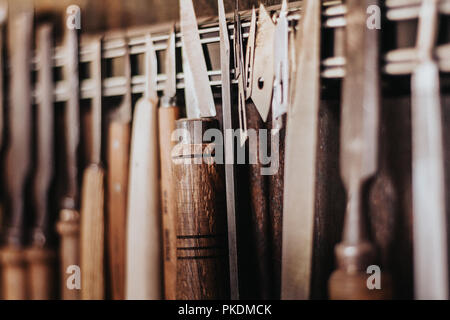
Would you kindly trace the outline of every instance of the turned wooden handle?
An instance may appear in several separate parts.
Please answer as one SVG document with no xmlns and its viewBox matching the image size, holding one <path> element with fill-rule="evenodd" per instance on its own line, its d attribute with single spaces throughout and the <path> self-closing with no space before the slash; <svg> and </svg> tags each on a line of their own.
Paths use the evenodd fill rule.
<svg viewBox="0 0 450 320">
<path fill-rule="evenodd" d="M 55 258 L 55 252 L 49 248 L 31 247 L 26 252 L 26 257 L 28 264 L 28 288 L 29 298 L 32 300 L 49 300 L 55 298 L 55 274 L 54 270 Z"/>
<path fill-rule="evenodd" d="M 179 116 L 179 107 L 161 107 L 159 110 L 159 134 L 160 156 L 161 178 L 161 204 L 162 214 L 163 236 L 164 283 L 164 287 L 165 299 L 172 300 L 176 300 L 176 224 L 175 226 L 176 212 L 174 182 L 172 178 L 172 165 L 171 152 L 175 142 L 171 142 L 171 136 L 176 127 L 175 123 Z"/>
<path fill-rule="evenodd" d="M 8 300 L 23 300 L 28 299 L 27 290 L 27 282 L 26 261 L 25 252 L 23 249 L 11 246 L 7 246 L 1 250 L 2 270 L 3 299 Z"/>
<path fill-rule="evenodd" d="M 109 270 L 112 299 L 121 300 L 125 299 L 125 245 L 127 197 L 128 187 L 129 159 L 130 131 L 130 122 L 111 122 L 109 129 L 109 135 L 107 160 L 108 164 L 107 177 L 107 242 Z"/>
<path fill-rule="evenodd" d="M 76 210 L 64 209 L 60 211 L 59 220 L 56 226 L 57 231 L 60 236 L 59 262 L 60 268 L 60 288 L 61 298 L 64 300 L 76 300 L 80 298 L 80 290 L 72 287 L 67 284 L 69 274 L 67 273 L 70 266 L 79 266 L 79 247 L 80 215 Z"/>
<path fill-rule="evenodd" d="M 228 253 L 227 246 L 227 222 L 225 196 L 224 165 L 211 162 L 214 144 L 196 144 L 184 143 L 172 153 L 173 161 L 173 178 L 175 182 L 177 213 L 176 227 L 177 245 L 177 260 L 176 264 L 177 272 L 176 282 L 177 286 L 177 299 L 203 300 L 210 299 L 229 299 Z M 184 120 L 177 120 L 177 128 L 189 131 L 193 137 L 194 122 L 199 120 Z M 203 130 L 218 126 L 213 118 L 201 119 Z"/>
<path fill-rule="evenodd" d="M 270 224 L 268 195 L 269 189 L 268 180 L 266 176 L 261 175 L 262 164 L 260 162 L 259 151 L 259 130 L 266 127 L 253 103 L 247 103 L 247 119 L 248 129 L 252 129 L 256 131 L 256 143 L 258 148 L 249 147 L 249 151 L 251 156 L 258 161 L 256 164 L 249 164 L 249 182 L 251 209 L 252 227 L 253 241 L 252 246 L 255 255 L 257 268 L 255 271 L 257 280 L 259 299 L 270 299 L 272 296 L 272 284 L 271 259 Z M 248 141 L 251 145 L 251 136 Z"/>
<path fill-rule="evenodd" d="M 104 299 L 104 203 L 104 171 L 100 166 L 92 164 L 85 170 L 83 179 L 82 192 L 81 222 L 80 237 L 80 256 L 81 278 L 81 298 L 84 300 L 99 300 Z"/>
<path fill-rule="evenodd" d="M 130 160 L 129 187 L 128 194 L 127 223 L 126 266 L 126 299 L 143 299 L 150 300 L 162 298 L 162 278 L 161 217 L 159 204 L 160 200 L 159 187 L 159 164 L 158 135 L 157 102 L 143 97 L 136 105 L 133 120 Z"/>
<path fill-rule="evenodd" d="M 371 275 L 364 272 L 357 272 L 351 273 L 341 269 L 339 269 L 333 272 L 329 280 L 329 298 L 333 300 L 383 300 L 392 299 L 392 288 L 390 275 L 386 273 L 381 273 L 380 279 L 381 285 L 381 289 L 374 289 L 370 290 L 367 285 L 367 281 Z"/>
</svg>

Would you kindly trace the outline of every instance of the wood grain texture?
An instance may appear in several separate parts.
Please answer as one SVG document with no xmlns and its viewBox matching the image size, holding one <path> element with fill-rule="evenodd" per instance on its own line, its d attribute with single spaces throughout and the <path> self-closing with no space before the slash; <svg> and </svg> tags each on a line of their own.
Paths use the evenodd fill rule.
<svg viewBox="0 0 450 320">
<path fill-rule="evenodd" d="M 57 231 L 60 237 L 59 260 L 60 272 L 60 280 L 59 278 L 61 300 L 78 300 L 80 297 L 80 290 L 76 289 L 69 289 L 67 285 L 67 273 L 68 267 L 73 265 L 80 266 L 80 216 L 79 212 L 75 210 L 64 209 L 60 211 L 59 220 L 56 226 Z"/>
<path fill-rule="evenodd" d="M 2 285 L 3 299 L 8 300 L 23 300 L 28 299 L 27 284 L 26 259 L 24 250 L 12 246 L 8 246 L 3 248 L 1 252 L 2 272 Z"/>
<path fill-rule="evenodd" d="M 192 299 L 196 300 L 217 299 L 229 299 L 226 210 L 225 197 L 224 165 L 213 163 L 211 155 L 216 145 L 212 144 L 192 144 L 188 141 L 184 140 L 183 144 L 177 145 L 177 149 L 172 153 L 173 165 L 173 177 L 176 187 L 177 219 L 176 223 L 177 233 L 177 299 Z M 183 128 L 193 134 L 194 120 L 181 119 L 177 123 L 177 128 Z M 201 120 L 204 131 L 207 127 L 216 126 L 214 119 L 206 118 Z"/>
<path fill-rule="evenodd" d="M 174 181 L 172 177 L 172 162 L 171 155 L 172 147 L 176 144 L 171 139 L 172 132 L 175 130 L 175 122 L 179 117 L 179 107 L 169 107 L 167 108 L 159 108 L 159 137 L 160 155 L 161 177 L 161 203 L 162 215 L 163 237 L 164 280 L 164 289 L 165 299 L 172 300 L 176 300 L 176 211 Z"/>
<path fill-rule="evenodd" d="M 110 278 L 112 299 L 121 300 L 125 298 L 125 254 L 126 232 L 126 215 L 128 191 L 129 156 L 130 134 L 130 122 L 123 122 L 115 121 L 110 124 L 108 135 L 109 139 L 107 148 L 108 150 L 107 193 L 107 233 L 108 263 Z"/>
<path fill-rule="evenodd" d="M 256 134 L 256 140 L 252 143 L 252 137 L 249 135 L 249 144 L 256 143 L 257 147 L 251 145 L 249 152 L 251 158 L 257 159 L 257 163 L 253 164 L 249 164 L 249 182 L 251 209 L 252 225 L 251 232 L 253 236 L 252 242 L 256 263 L 256 271 L 259 299 L 271 299 L 273 291 L 272 284 L 271 251 L 272 247 L 270 237 L 271 229 L 270 225 L 271 221 L 270 217 L 268 195 L 269 197 L 269 187 L 268 180 L 266 176 L 261 175 L 262 164 L 260 163 L 259 150 L 259 129 L 266 128 L 254 104 L 252 103 L 247 103 L 247 120 L 248 130 L 253 129 Z"/>
<path fill-rule="evenodd" d="M 80 235 L 80 257 L 81 279 L 81 299 L 86 300 L 99 300 L 104 299 L 104 210 L 104 171 L 99 165 L 91 165 L 84 171 L 82 190 L 81 224 Z"/>
<path fill-rule="evenodd" d="M 134 112 L 132 132 L 130 164 L 127 217 L 126 269 L 126 282 L 125 291 L 126 299 L 146 299 L 150 300 L 162 298 L 162 271 L 161 246 L 162 242 L 161 235 L 161 217 L 159 205 L 160 198 L 159 191 L 158 135 L 157 102 L 144 98 L 138 101 Z"/>
<path fill-rule="evenodd" d="M 55 253 L 53 250 L 39 247 L 31 247 L 26 251 L 26 255 L 28 276 L 28 287 L 29 299 L 34 300 L 49 300 L 55 298 L 55 286 L 56 282 L 55 275 Z"/>
</svg>

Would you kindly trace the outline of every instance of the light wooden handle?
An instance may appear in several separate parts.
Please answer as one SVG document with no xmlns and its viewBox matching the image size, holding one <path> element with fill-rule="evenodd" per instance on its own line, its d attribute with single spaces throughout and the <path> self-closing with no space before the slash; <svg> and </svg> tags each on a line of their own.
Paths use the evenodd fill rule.
<svg viewBox="0 0 450 320">
<path fill-rule="evenodd" d="M 64 300 L 76 300 L 80 298 L 80 290 L 75 288 L 69 287 L 67 283 L 68 279 L 67 271 L 70 266 L 79 266 L 79 242 L 80 220 L 79 212 L 75 210 L 65 209 L 60 211 L 59 220 L 56 227 L 57 231 L 60 236 L 59 262 L 60 266 L 60 286 L 61 298 Z"/>
<path fill-rule="evenodd" d="M 84 172 L 82 191 L 82 206 L 81 211 L 80 250 L 81 284 L 81 299 L 86 300 L 99 300 L 104 299 L 104 197 L 104 171 L 99 165 L 90 165 Z"/>
<path fill-rule="evenodd" d="M 132 133 L 127 218 L 126 274 L 126 299 L 162 299 L 162 281 L 161 236 L 161 222 L 159 204 L 159 179 L 158 175 L 159 169 L 158 157 L 159 153 L 158 146 L 158 128 L 156 102 L 146 99 L 140 99 L 135 108 Z"/>
<path fill-rule="evenodd" d="M 123 300 L 125 296 L 125 292 L 124 288 L 125 282 L 125 244 L 126 220 L 127 198 L 128 184 L 129 162 L 130 124 L 127 122 L 112 122 L 109 128 L 108 155 L 107 188 L 107 217 L 108 233 L 107 241 L 109 270 L 112 295 L 112 299 L 119 300 Z"/>
<path fill-rule="evenodd" d="M 10 246 L 3 248 L 1 253 L 2 267 L 2 283 L 3 299 L 8 300 L 24 300 L 28 298 L 27 293 L 27 278 L 26 267 L 25 250 Z"/>
<path fill-rule="evenodd" d="M 51 249 L 35 247 L 31 247 L 26 252 L 26 256 L 28 264 L 28 288 L 29 298 L 32 300 L 49 300 L 55 298 L 54 264 L 55 260 L 55 252 Z"/>
<path fill-rule="evenodd" d="M 176 300 L 176 210 L 174 188 L 174 182 L 172 176 L 172 164 L 171 153 L 175 142 L 171 141 L 171 136 L 176 127 L 175 121 L 179 118 L 179 107 L 163 107 L 159 109 L 159 135 L 160 155 L 161 177 L 161 203 L 162 213 L 163 235 L 164 282 L 164 287 L 165 299 L 172 300 Z"/>
<path fill-rule="evenodd" d="M 329 297 L 333 300 L 383 300 L 392 299 L 392 291 L 391 280 L 389 274 L 383 273 L 380 276 L 381 288 L 379 289 L 374 288 L 370 290 L 367 285 L 367 281 L 371 275 L 364 272 L 358 272 L 350 273 L 341 269 L 339 269 L 332 273 L 329 282 Z"/>
</svg>

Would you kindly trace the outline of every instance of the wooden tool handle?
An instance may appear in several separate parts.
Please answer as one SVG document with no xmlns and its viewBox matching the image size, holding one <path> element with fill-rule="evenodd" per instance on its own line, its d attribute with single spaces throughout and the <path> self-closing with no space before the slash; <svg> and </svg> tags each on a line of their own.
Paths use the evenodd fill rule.
<svg viewBox="0 0 450 320">
<path fill-rule="evenodd" d="M 112 299 L 121 300 L 125 299 L 125 249 L 126 217 L 129 167 L 130 122 L 118 122 L 116 121 L 111 123 L 109 130 L 108 152 L 107 191 L 107 224 L 108 228 L 107 241 L 109 269 L 112 294 Z"/>
<path fill-rule="evenodd" d="M 177 299 L 229 299 L 226 209 L 225 197 L 224 164 L 211 163 L 214 144 L 192 144 L 188 143 L 176 146 L 173 155 L 173 178 L 175 182 L 177 213 L 176 227 L 177 233 L 177 280 Z M 177 121 L 177 128 L 189 131 L 192 138 L 196 120 L 188 120 L 184 119 Z M 208 127 L 216 126 L 214 119 L 209 118 L 196 121 L 202 124 L 204 130 Z"/>
<path fill-rule="evenodd" d="M 77 300 L 80 296 L 80 290 L 69 287 L 67 283 L 68 269 L 71 266 L 79 266 L 79 242 L 80 220 L 79 212 L 75 210 L 65 209 L 60 211 L 59 220 L 56 227 L 60 237 L 59 263 L 60 267 L 60 292 L 62 300 Z"/>
<path fill-rule="evenodd" d="M 329 297 L 333 300 L 383 300 L 392 299 L 392 288 L 390 276 L 386 273 L 381 273 L 380 277 L 381 285 L 380 289 L 374 289 L 370 290 L 367 285 L 367 281 L 371 275 L 364 272 L 357 272 L 351 273 L 341 269 L 339 269 L 332 273 L 329 282 Z"/>
<path fill-rule="evenodd" d="M 163 236 L 164 281 L 164 287 L 165 299 L 172 300 L 176 299 L 176 217 L 175 193 L 174 186 L 174 182 L 172 178 L 172 162 L 171 155 L 172 149 L 175 144 L 171 139 L 171 136 L 176 127 L 175 123 L 179 116 L 179 108 L 174 106 L 172 107 L 163 107 L 159 108 L 159 135 L 160 155 L 161 177 L 161 204 L 162 214 Z"/>
<path fill-rule="evenodd" d="M 81 299 L 86 300 L 99 300 L 104 299 L 104 203 L 104 171 L 100 166 L 92 164 L 85 170 L 83 179 L 82 192 L 81 224 L 80 237 L 80 256 L 81 278 Z"/>
<path fill-rule="evenodd" d="M 144 98 L 136 104 L 132 132 L 129 183 L 127 217 L 126 272 L 126 282 L 125 291 L 126 299 L 145 299 L 149 300 L 162 298 L 162 289 L 161 228 L 161 217 L 159 205 L 160 200 L 159 189 L 158 137 L 157 102 Z"/>
<path fill-rule="evenodd" d="M 25 250 L 11 246 L 9 246 L 2 249 L 1 255 L 2 261 L 2 283 L 3 299 L 8 300 L 24 300 L 28 298 L 27 291 L 27 278 L 26 265 Z"/>
<path fill-rule="evenodd" d="M 268 198 L 268 182 L 265 176 L 261 175 L 261 170 L 263 167 L 260 162 L 259 151 L 259 129 L 264 129 L 264 124 L 254 104 L 252 103 L 247 103 L 247 117 L 248 129 L 253 129 L 256 133 L 255 141 L 252 141 L 252 137 L 249 137 L 249 150 L 251 158 L 258 160 L 253 164 L 249 164 L 249 184 L 251 199 L 250 198 L 252 213 L 251 211 L 252 222 L 253 246 L 254 248 L 257 270 L 255 270 L 259 287 L 256 291 L 261 299 L 270 299 L 272 292 L 272 285 L 271 287 L 272 275 L 270 265 L 271 253 L 271 243 L 269 238 L 270 232 L 270 223 Z"/>
<path fill-rule="evenodd" d="M 49 300 L 55 298 L 55 283 L 54 279 L 55 252 L 51 249 L 36 247 L 31 247 L 26 252 L 26 256 L 28 264 L 28 288 L 29 298 L 32 300 Z"/>
</svg>

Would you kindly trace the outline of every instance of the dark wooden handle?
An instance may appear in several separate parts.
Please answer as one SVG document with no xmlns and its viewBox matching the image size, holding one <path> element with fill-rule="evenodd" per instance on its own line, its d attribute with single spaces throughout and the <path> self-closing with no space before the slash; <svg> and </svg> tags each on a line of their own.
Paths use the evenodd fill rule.
<svg viewBox="0 0 450 320">
<path fill-rule="evenodd" d="M 130 123 L 112 122 L 109 128 L 108 155 L 107 188 L 107 230 L 108 234 L 107 241 L 109 270 L 112 299 L 121 300 L 125 299 L 125 245 L 127 199 L 128 187 L 130 132 Z"/>
<path fill-rule="evenodd" d="M 192 299 L 196 300 L 215 299 L 229 299 L 227 244 L 226 209 L 225 198 L 224 164 L 211 163 L 212 145 L 185 143 L 177 146 L 173 154 L 173 178 L 175 182 L 177 213 L 176 226 L 177 234 L 177 259 L 176 263 L 177 271 L 176 285 L 177 299 Z M 177 120 L 177 127 L 191 132 L 193 137 L 194 120 Z M 204 129 L 215 123 L 214 119 L 204 119 L 196 123 L 201 122 Z"/>
<path fill-rule="evenodd" d="M 268 198 L 268 181 L 265 176 L 261 175 L 261 170 L 263 167 L 260 162 L 259 151 L 259 129 L 263 129 L 265 126 L 254 104 L 252 103 L 247 103 L 247 122 L 249 131 L 252 129 L 256 131 L 255 141 L 252 141 L 252 137 L 248 138 L 250 157 L 258 161 L 253 164 L 249 164 L 249 182 L 250 194 L 253 241 L 252 246 L 254 249 L 257 269 L 255 269 L 258 287 L 258 290 L 254 290 L 259 294 L 259 299 L 270 299 L 272 294 L 272 289 L 271 255 L 271 243 L 269 238 L 270 232 L 270 223 Z M 251 146 L 257 144 L 257 148 Z"/>
<path fill-rule="evenodd" d="M 57 231 L 60 236 L 59 262 L 60 268 L 60 292 L 62 300 L 78 300 L 80 297 L 80 290 L 74 288 L 70 288 L 67 284 L 68 276 L 67 271 L 70 266 L 79 266 L 79 245 L 80 217 L 79 212 L 75 210 L 64 209 L 60 211 L 59 220 L 56 227 Z"/>
<path fill-rule="evenodd" d="M 86 300 L 99 300 L 104 299 L 104 203 L 104 171 L 99 165 L 90 165 L 84 172 L 82 191 L 82 206 L 81 211 L 80 250 L 81 284 L 81 299 Z"/>
<path fill-rule="evenodd" d="M 25 252 L 23 249 L 10 246 L 4 247 L 1 252 L 2 271 L 3 299 L 8 300 L 23 300 L 28 299 L 27 290 L 27 280 L 26 263 Z"/>
<path fill-rule="evenodd" d="M 54 270 L 55 260 L 55 252 L 51 249 L 35 247 L 31 247 L 26 252 L 26 256 L 28 264 L 28 288 L 29 298 L 32 300 L 49 300 L 55 298 L 55 274 Z"/>
<path fill-rule="evenodd" d="M 172 300 L 176 300 L 176 223 L 175 225 L 176 212 L 174 182 L 172 178 L 172 164 L 171 151 L 176 142 L 172 142 L 171 137 L 172 133 L 175 129 L 175 123 L 179 116 L 179 107 L 163 107 L 159 108 L 159 137 L 160 155 L 161 177 L 161 203 L 163 231 L 163 247 L 164 269 L 164 287 L 165 299 Z"/>
<path fill-rule="evenodd" d="M 332 273 L 329 282 L 329 298 L 333 300 L 383 300 L 392 299 L 392 288 L 390 276 L 386 273 L 381 273 L 380 277 L 381 287 L 380 289 L 374 289 L 370 290 L 367 285 L 367 281 L 371 275 L 364 272 L 358 272 L 350 273 L 341 269 L 339 269 Z"/>
</svg>

